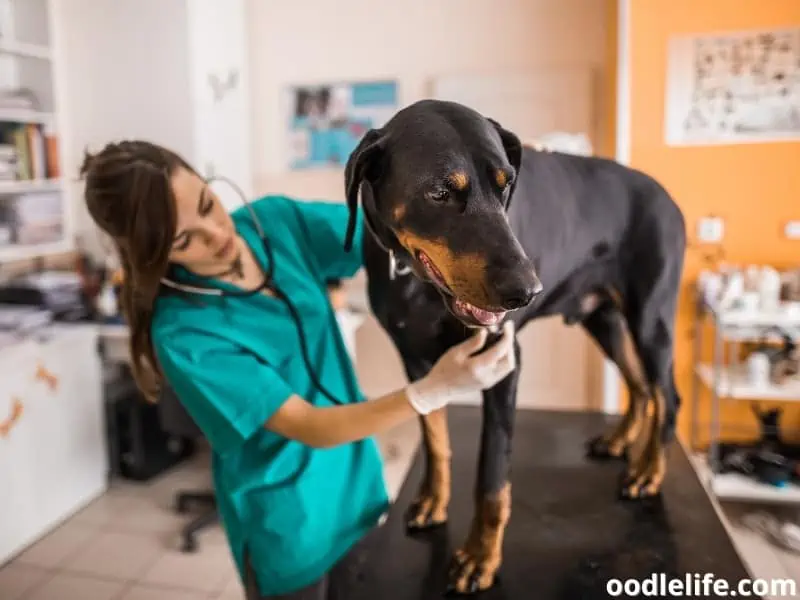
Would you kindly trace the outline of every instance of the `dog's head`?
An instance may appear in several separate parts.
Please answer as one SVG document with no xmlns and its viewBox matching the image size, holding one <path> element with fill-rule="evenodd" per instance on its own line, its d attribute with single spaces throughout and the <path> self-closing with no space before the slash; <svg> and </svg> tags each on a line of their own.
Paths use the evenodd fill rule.
<svg viewBox="0 0 800 600">
<path fill-rule="evenodd" d="M 543 289 L 534 267 L 511 230 L 507 218 L 507 211 L 512 200 L 521 163 L 522 151 L 520 140 L 496 122 L 464 106 L 451 102 L 424 100 L 399 111 L 383 128 L 369 130 L 349 158 L 345 171 L 346 191 L 350 214 L 346 248 L 351 247 L 360 190 L 366 224 L 379 243 L 411 267 L 416 276 L 428 280 L 438 288 L 448 309 L 466 325 L 475 327 L 498 325 L 508 311 L 525 307 Z"/>
</svg>

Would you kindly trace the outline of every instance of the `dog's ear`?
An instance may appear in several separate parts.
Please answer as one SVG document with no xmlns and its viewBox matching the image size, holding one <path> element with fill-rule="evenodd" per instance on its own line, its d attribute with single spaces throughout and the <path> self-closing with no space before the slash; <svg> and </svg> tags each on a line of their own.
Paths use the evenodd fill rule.
<svg viewBox="0 0 800 600">
<path fill-rule="evenodd" d="M 510 203 L 517 183 L 522 161 L 522 143 L 518 136 L 503 127 L 495 119 L 489 118 L 487 119 L 493 126 L 499 135 L 506 154 L 517 175 L 512 183 L 511 182 L 506 209 Z"/>
<path fill-rule="evenodd" d="M 370 129 L 362 138 L 357 146 L 348 158 L 345 169 L 345 187 L 347 202 L 349 210 L 349 219 L 345 242 L 345 251 L 351 251 L 356 226 L 359 192 L 362 181 L 374 178 L 384 150 L 384 139 L 382 131 L 377 129 Z"/>
</svg>

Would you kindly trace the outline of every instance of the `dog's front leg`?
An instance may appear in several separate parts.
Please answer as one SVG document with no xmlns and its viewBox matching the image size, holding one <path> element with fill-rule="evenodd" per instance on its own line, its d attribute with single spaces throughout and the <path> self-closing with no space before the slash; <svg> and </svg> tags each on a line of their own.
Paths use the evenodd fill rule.
<svg viewBox="0 0 800 600">
<path fill-rule="evenodd" d="M 443 524 L 447 521 L 447 512 L 451 490 L 451 451 L 446 409 L 442 408 L 420 418 L 422 428 L 423 446 L 425 450 L 426 470 L 418 495 L 409 511 L 407 525 L 410 531 L 427 529 Z"/>
<path fill-rule="evenodd" d="M 520 345 L 515 341 L 517 366 L 515 371 L 494 387 L 483 394 L 483 414 L 482 433 L 475 494 L 475 507 L 471 528 L 465 543 L 455 554 L 449 580 L 450 590 L 461 593 L 474 593 L 491 587 L 502 561 L 502 547 L 505 529 L 511 515 L 511 497 L 510 468 L 513 432 L 520 367 Z"/>
<path fill-rule="evenodd" d="M 416 498 L 409 508 L 407 515 L 407 529 L 411 533 L 428 529 L 443 524 L 447 521 L 447 513 L 451 491 L 451 450 L 446 407 L 420 417 L 426 469 Z M 410 381 L 414 381 L 424 376 L 431 368 L 429 364 L 416 362 L 405 365 L 407 375 Z"/>
</svg>

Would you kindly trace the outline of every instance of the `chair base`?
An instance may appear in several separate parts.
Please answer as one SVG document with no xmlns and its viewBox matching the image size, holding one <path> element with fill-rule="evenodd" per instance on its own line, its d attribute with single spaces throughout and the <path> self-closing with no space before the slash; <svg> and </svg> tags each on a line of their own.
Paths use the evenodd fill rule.
<svg viewBox="0 0 800 600">
<path fill-rule="evenodd" d="M 192 520 L 183 528 L 181 533 L 182 539 L 182 545 L 181 550 L 185 553 L 197 552 L 197 534 L 202 530 L 218 522 L 219 518 L 217 510 L 216 500 L 213 492 L 179 492 L 176 497 L 176 511 L 180 514 L 186 514 L 189 510 L 191 504 L 201 504 L 206 506 L 205 511 Z"/>
</svg>

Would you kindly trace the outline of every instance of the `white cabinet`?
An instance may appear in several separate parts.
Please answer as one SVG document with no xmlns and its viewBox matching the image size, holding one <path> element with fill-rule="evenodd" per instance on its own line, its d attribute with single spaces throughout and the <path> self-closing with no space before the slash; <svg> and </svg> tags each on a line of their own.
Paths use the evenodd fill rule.
<svg viewBox="0 0 800 600">
<path fill-rule="evenodd" d="M 59 72 L 63 74 L 62 117 L 69 134 L 64 153 L 64 170 L 71 178 L 77 174 L 86 147 L 94 152 L 110 141 L 138 138 L 164 145 L 184 156 L 202 175 L 221 174 L 233 179 L 248 195 L 252 193 L 249 74 L 246 59 L 247 49 L 246 0 L 71 0 L 67 2 L 53 2 L 53 28 L 57 34 L 54 51 L 59 56 Z M 87 244 L 95 238 L 93 226 L 81 204 L 82 183 L 74 183 L 79 227 L 90 234 L 85 236 Z"/>
<path fill-rule="evenodd" d="M 0 351 L 0 565 L 106 490 L 108 470 L 100 361 L 97 351 L 97 335 L 94 326 L 55 327 L 49 337 L 40 341 L 28 340 Z"/>
</svg>

